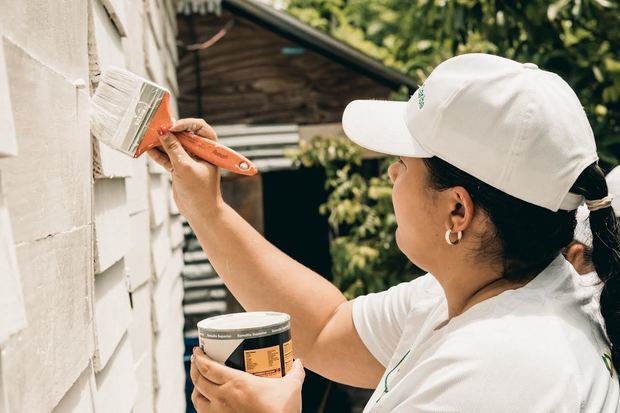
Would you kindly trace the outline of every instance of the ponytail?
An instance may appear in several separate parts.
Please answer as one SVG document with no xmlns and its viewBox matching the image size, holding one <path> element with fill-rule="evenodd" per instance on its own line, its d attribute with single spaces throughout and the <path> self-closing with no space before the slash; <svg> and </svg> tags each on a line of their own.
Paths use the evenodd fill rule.
<svg viewBox="0 0 620 413">
<path fill-rule="evenodd" d="M 618 223 L 613 208 L 609 206 L 595 211 L 591 211 L 589 220 L 592 234 L 592 261 L 598 275 L 604 285 L 602 289 L 600 300 L 600 310 L 605 322 L 606 331 L 611 347 L 611 358 L 616 371 L 620 371 L 620 233 Z M 596 163 L 586 168 L 578 178 L 571 191 L 584 196 L 586 200 L 590 201 L 603 199 L 609 194 L 604 173 Z"/>
</svg>

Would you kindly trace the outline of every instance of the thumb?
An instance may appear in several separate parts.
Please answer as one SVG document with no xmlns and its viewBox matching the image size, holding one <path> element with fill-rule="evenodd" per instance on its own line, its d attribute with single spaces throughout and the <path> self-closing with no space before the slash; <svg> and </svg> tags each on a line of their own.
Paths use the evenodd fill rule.
<svg viewBox="0 0 620 413">
<path fill-rule="evenodd" d="M 301 385 L 305 378 L 305 372 L 302 360 L 298 358 L 294 362 L 292 366 L 290 371 L 288 372 L 284 378 L 287 380 L 297 382 Z"/>
<path fill-rule="evenodd" d="M 164 149 L 168 156 L 171 162 L 174 169 L 176 169 L 184 163 L 188 163 L 191 158 L 187 153 L 175 135 L 171 133 L 166 133 L 160 136 L 160 140 Z"/>
</svg>

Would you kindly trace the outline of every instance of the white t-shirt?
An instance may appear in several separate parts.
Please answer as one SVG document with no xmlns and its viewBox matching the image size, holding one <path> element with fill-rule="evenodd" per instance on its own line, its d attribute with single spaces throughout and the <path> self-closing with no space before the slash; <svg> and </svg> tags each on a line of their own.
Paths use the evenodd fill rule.
<svg viewBox="0 0 620 413">
<path fill-rule="evenodd" d="M 599 310 L 600 285 L 593 285 L 591 276 L 581 278 L 563 257 L 559 255 L 544 271 L 522 288 L 506 291 L 475 305 L 439 329 L 435 329 L 447 320 L 447 306 L 443 289 L 432 275 L 428 274 L 413 281 L 395 286 L 385 292 L 359 297 L 353 303 L 353 319 L 357 332 L 371 353 L 387 369 L 363 413 L 391 412 L 395 413 L 442 412 L 477 413 L 620 412 L 620 391 L 617 374 L 606 359 L 610 353 Z"/>
</svg>

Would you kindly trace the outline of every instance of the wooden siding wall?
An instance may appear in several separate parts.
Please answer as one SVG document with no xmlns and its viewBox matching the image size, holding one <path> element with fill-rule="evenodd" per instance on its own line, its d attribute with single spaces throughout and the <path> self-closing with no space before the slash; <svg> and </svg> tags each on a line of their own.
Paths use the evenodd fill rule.
<svg viewBox="0 0 620 413">
<path fill-rule="evenodd" d="M 89 127 L 90 85 L 95 86 L 100 69 L 112 64 L 126 68 L 176 91 L 176 18 L 172 0 L 68 0 L 61 3 L 47 0 L 4 0 L 0 14 L 0 313 L 0 413 L 47 412 L 182 413 L 185 409 L 183 354 L 182 269 L 182 226 L 179 213 L 171 199 L 169 174 L 144 157 L 136 161 L 92 140 Z"/>
<path fill-rule="evenodd" d="M 388 88 L 359 73 L 310 50 L 306 50 L 301 54 L 284 54 L 283 49 L 297 48 L 297 45 L 247 20 L 223 11 L 221 17 L 213 15 L 179 17 L 179 38 L 185 45 L 209 39 L 230 21 L 234 19 L 234 25 L 222 39 L 210 48 L 196 52 L 181 52 L 178 78 L 180 91 L 179 108 L 181 116 L 202 117 L 212 124 L 228 124 L 235 123 L 258 124 L 281 123 L 314 124 L 340 121 L 343 110 L 349 101 L 361 98 L 387 98 L 390 92 Z M 197 76 L 196 53 L 199 57 L 199 82 Z"/>
</svg>

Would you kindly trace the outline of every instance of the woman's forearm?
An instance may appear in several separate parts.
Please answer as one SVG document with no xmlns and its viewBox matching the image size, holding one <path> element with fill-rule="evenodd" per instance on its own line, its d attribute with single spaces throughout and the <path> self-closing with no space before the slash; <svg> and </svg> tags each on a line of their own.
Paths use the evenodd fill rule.
<svg viewBox="0 0 620 413">
<path fill-rule="evenodd" d="M 312 346 L 323 327 L 346 299 L 340 291 L 321 276 L 285 254 L 269 242 L 229 206 L 225 204 L 206 215 L 191 217 L 189 222 L 216 271 L 239 302 L 247 311 L 260 311 L 265 310 L 285 312 L 291 315 L 292 329 L 296 356 L 309 357 Z"/>
</svg>

